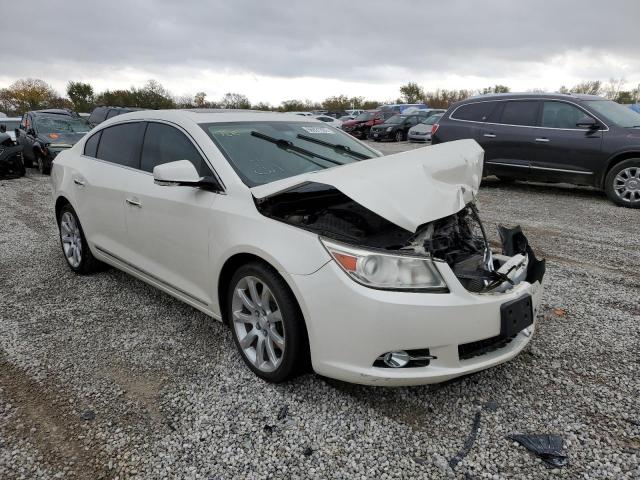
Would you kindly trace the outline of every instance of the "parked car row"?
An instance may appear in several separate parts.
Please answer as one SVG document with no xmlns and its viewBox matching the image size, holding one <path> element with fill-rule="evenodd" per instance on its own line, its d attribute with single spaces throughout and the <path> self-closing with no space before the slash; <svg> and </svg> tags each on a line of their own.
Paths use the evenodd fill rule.
<svg viewBox="0 0 640 480">
<path fill-rule="evenodd" d="M 403 110 L 408 113 L 400 114 L 393 108 L 389 108 L 367 111 L 350 121 L 343 122 L 342 128 L 345 132 L 349 133 L 357 138 L 364 139 L 368 138 L 377 141 L 388 139 L 396 141 L 402 141 L 407 139 L 408 131 L 413 127 L 425 121 L 434 114 L 443 113 L 444 109 L 419 109 L 412 105 Z"/>
</svg>

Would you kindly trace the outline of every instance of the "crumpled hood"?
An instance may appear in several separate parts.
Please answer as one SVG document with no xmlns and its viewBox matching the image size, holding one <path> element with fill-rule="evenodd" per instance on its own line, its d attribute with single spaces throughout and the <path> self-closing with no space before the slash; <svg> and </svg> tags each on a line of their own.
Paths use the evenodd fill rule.
<svg viewBox="0 0 640 480">
<path fill-rule="evenodd" d="M 484 151 L 475 140 L 467 139 L 430 146 L 387 156 L 370 159 L 299 175 L 251 188 L 252 195 L 259 200 L 310 182 L 315 182 L 332 186 L 361 205 L 408 231 L 415 232 L 421 225 L 457 212 L 474 199 L 478 191 L 482 176 Z"/>
</svg>

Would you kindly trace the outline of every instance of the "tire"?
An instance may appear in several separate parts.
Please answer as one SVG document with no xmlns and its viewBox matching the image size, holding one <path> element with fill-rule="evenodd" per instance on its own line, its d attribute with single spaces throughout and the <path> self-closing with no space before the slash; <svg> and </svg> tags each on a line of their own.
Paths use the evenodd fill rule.
<svg viewBox="0 0 640 480">
<path fill-rule="evenodd" d="M 90 274 L 98 271 L 102 269 L 103 264 L 94 257 L 87 242 L 82 227 L 75 211 L 70 204 L 66 204 L 61 209 L 58 220 L 59 233 L 63 254 L 70 269 L 78 274 Z"/>
<path fill-rule="evenodd" d="M 396 142 L 400 142 L 404 140 L 404 133 L 402 130 L 398 130 L 394 135 L 394 139 Z"/>
<path fill-rule="evenodd" d="M 235 272 L 230 281 L 226 299 L 226 321 L 230 325 L 235 344 L 245 363 L 254 374 L 267 381 L 277 383 L 293 378 L 308 368 L 309 349 L 306 328 L 300 309 L 291 291 L 276 270 L 266 264 L 256 261 L 242 266 Z M 269 293 L 265 297 L 265 286 Z"/>
<path fill-rule="evenodd" d="M 629 208 L 640 208 L 640 158 L 632 158 L 623 161 L 613 166 L 606 175 L 605 182 L 605 191 L 609 199 L 617 205 Z"/>
<path fill-rule="evenodd" d="M 503 183 L 512 183 L 516 181 L 517 180 L 513 177 L 505 176 L 501 175 L 497 175 L 497 178 Z"/>
<path fill-rule="evenodd" d="M 40 173 L 44 175 L 49 175 L 51 171 L 51 162 L 48 158 L 43 158 L 41 155 L 37 155 L 37 166 Z"/>
</svg>

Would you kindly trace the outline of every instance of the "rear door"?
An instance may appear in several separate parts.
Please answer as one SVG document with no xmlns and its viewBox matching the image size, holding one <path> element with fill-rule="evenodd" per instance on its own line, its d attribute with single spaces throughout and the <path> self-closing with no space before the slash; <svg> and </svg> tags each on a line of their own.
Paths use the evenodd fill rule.
<svg viewBox="0 0 640 480">
<path fill-rule="evenodd" d="M 130 246 L 137 253 L 132 263 L 140 270 L 187 296 L 203 308 L 207 308 L 212 299 L 211 275 L 208 268 L 209 248 L 216 243 L 210 241 L 210 236 L 221 233 L 212 231 L 213 212 L 212 205 L 218 197 L 216 193 L 192 187 L 178 186 L 161 186 L 154 183 L 153 168 L 158 165 L 180 160 L 190 160 L 202 176 L 213 175 L 199 149 L 184 131 L 170 124 L 157 122 L 148 122 L 144 137 L 139 170 L 133 171 L 126 198 L 125 214 Z"/>
<path fill-rule="evenodd" d="M 138 166 L 144 123 L 140 122 L 126 122 L 106 128 L 88 138 L 82 157 L 92 164 L 73 173 L 73 184 L 78 214 L 89 240 L 99 251 L 130 263 L 136 254 L 128 240 L 124 215 L 126 191 Z"/>
<path fill-rule="evenodd" d="M 542 107 L 540 122 L 534 138 L 535 144 L 535 153 L 531 165 L 531 176 L 536 179 L 551 181 L 562 181 L 581 184 L 593 184 L 595 180 L 594 172 L 601 170 L 601 149 L 603 134 L 602 130 L 592 130 L 585 128 L 579 128 L 576 124 L 585 116 L 593 119 L 593 116 L 573 103 L 557 100 L 544 100 Z"/>
<path fill-rule="evenodd" d="M 479 142 L 485 150 L 485 174 L 491 174 L 513 178 L 527 178 L 530 171 L 530 165 L 535 155 L 535 144 L 536 126 L 541 102 L 537 100 L 522 99 L 524 100 L 510 100 L 496 102 L 496 107 L 487 118 L 487 122 L 484 124 Z"/>
</svg>

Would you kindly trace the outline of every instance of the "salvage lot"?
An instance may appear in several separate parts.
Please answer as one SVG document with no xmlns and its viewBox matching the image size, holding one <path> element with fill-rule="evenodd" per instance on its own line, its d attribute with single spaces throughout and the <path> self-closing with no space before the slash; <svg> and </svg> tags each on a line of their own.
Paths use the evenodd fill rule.
<svg viewBox="0 0 640 480">
<path fill-rule="evenodd" d="M 536 333 L 530 347 L 508 364 L 442 385 L 392 389 L 348 385 L 309 374 L 285 385 L 269 385 L 257 379 L 243 364 L 225 327 L 178 301 L 112 268 L 89 278 L 72 275 L 61 256 L 50 201 L 49 179 L 30 170 L 27 177 L 0 183 L 0 319 L 0 478 L 50 478 L 57 474 L 70 478 L 296 478 L 457 478 L 640 477 L 639 335 L 640 329 L 638 211 L 612 206 L 603 194 L 592 189 L 522 183 L 507 186 L 487 178 L 479 194 L 479 208 L 487 230 L 495 238 L 495 223 L 520 224 L 540 257 L 547 257 L 546 291 Z M 570 464 L 555 471 L 505 437 L 511 433 L 559 433 L 564 437 Z M 470 437 L 478 411 L 480 426 L 471 449 L 453 469 L 448 465 Z M 403 142 L 371 144 L 386 154 L 420 146 Z"/>
</svg>

